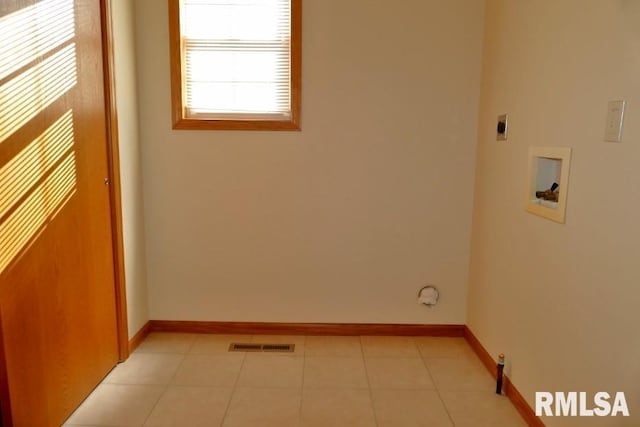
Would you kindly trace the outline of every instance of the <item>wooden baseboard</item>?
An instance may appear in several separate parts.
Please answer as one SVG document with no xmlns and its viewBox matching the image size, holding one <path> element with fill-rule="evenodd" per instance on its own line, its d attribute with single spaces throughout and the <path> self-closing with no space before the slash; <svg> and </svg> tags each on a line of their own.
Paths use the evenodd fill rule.
<svg viewBox="0 0 640 427">
<path fill-rule="evenodd" d="M 223 334 L 308 335 L 338 335 L 347 336 L 370 335 L 422 336 L 464 337 L 464 325 L 430 325 L 408 324 L 350 324 L 342 323 L 338 324 L 322 323 L 285 323 L 251 322 L 223 322 L 150 320 L 150 332 L 214 333 Z"/>
<path fill-rule="evenodd" d="M 129 341 L 129 354 L 133 353 L 140 344 L 147 336 L 151 332 L 152 322 L 148 321 Z"/>
<path fill-rule="evenodd" d="M 505 374 L 503 382 L 503 393 L 507 396 L 530 427 L 546 427 L 541 419 L 535 415 L 535 412 L 524 398 Z M 464 337 L 490 373 L 495 379 L 497 376 L 497 369 L 496 362 L 487 351 L 470 329 L 465 324 L 464 329 Z"/>
</svg>

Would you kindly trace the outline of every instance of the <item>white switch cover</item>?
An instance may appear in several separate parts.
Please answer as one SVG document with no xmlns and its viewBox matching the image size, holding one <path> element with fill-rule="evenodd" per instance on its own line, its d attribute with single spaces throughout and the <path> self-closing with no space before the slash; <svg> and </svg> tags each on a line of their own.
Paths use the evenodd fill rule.
<svg viewBox="0 0 640 427">
<path fill-rule="evenodd" d="M 626 102 L 623 100 L 617 100 L 608 102 L 605 135 L 605 141 L 610 142 L 621 142 L 624 113 Z"/>
</svg>

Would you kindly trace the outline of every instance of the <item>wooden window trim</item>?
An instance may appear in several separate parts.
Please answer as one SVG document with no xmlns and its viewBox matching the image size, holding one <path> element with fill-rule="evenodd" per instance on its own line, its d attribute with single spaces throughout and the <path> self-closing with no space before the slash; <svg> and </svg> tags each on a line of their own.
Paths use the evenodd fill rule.
<svg viewBox="0 0 640 427">
<path fill-rule="evenodd" d="M 302 48 L 301 44 L 302 32 L 302 0 L 291 0 L 291 118 L 287 120 L 239 120 L 186 118 L 184 113 L 185 109 L 182 82 L 183 68 L 181 48 L 180 15 L 180 0 L 168 0 L 169 12 L 169 30 L 172 114 L 173 129 L 184 130 L 270 130 L 277 131 L 300 130 L 301 90 L 301 62 Z"/>
</svg>

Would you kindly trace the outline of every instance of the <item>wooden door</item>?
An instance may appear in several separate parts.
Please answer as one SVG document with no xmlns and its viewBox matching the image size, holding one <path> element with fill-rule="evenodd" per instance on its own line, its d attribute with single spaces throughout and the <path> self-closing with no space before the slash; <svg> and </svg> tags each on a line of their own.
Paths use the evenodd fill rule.
<svg viewBox="0 0 640 427">
<path fill-rule="evenodd" d="M 59 426 L 114 366 L 118 359 L 112 231 L 109 189 L 105 179 L 109 174 L 105 105 L 100 0 L 0 0 L 0 319 L 4 365 L 2 371 L 4 420 L 8 420 L 7 408 L 15 426 Z"/>
</svg>

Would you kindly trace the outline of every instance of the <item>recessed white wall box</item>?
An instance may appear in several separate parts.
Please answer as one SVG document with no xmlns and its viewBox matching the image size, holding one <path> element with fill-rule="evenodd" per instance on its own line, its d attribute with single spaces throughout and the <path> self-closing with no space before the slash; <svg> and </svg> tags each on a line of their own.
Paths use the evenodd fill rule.
<svg viewBox="0 0 640 427">
<path fill-rule="evenodd" d="M 503 114 L 498 116 L 496 132 L 496 140 L 501 141 L 506 141 L 507 139 L 508 123 L 508 118 L 507 114 Z"/>
<path fill-rule="evenodd" d="M 528 185 L 526 197 L 526 211 L 560 223 L 565 223 L 565 215 L 567 196 L 571 148 L 567 147 L 529 147 L 529 154 Z"/>
<path fill-rule="evenodd" d="M 610 142 L 621 142 L 625 107 L 627 103 L 623 100 L 617 100 L 608 102 L 605 130 L 605 141 Z"/>
</svg>

